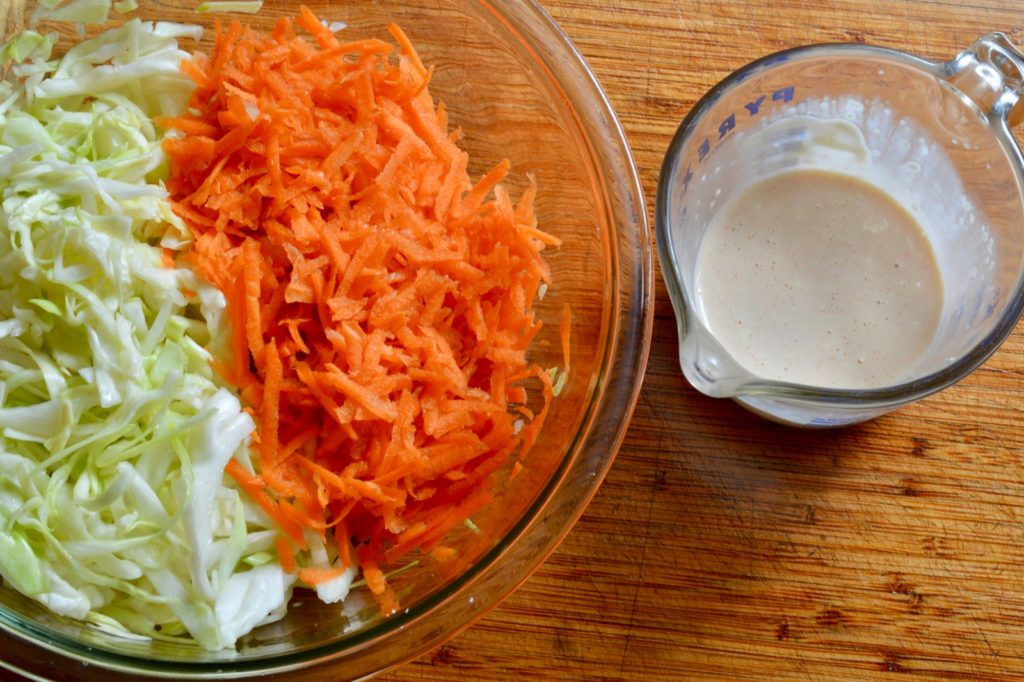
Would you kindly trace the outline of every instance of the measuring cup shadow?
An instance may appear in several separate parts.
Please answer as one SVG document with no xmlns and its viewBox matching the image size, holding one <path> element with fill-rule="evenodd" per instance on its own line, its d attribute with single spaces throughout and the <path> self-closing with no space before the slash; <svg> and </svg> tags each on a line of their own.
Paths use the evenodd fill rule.
<svg viewBox="0 0 1024 682">
<path fill-rule="evenodd" d="M 651 417 L 634 421 L 624 449 L 631 454 L 631 465 L 646 467 L 656 504 L 678 519 L 711 513 L 727 516 L 738 527 L 752 528 L 769 523 L 804 523 L 816 505 L 826 502 L 830 489 L 847 487 L 846 477 L 854 473 L 844 465 L 847 457 L 862 448 L 874 429 L 885 428 L 885 421 L 899 416 L 882 416 L 878 420 L 837 430 L 810 430 L 794 429 L 761 419 L 733 402 L 709 398 L 693 388 L 676 368 L 677 333 L 668 304 L 663 297 L 659 301 L 652 348 L 652 359 L 640 400 L 640 411 Z M 909 458 L 914 444 L 911 436 L 906 437 L 905 450 Z"/>
<path fill-rule="evenodd" d="M 692 388 L 676 367 L 677 333 L 663 298 L 653 335 L 652 356 L 636 417 L 615 466 L 605 483 L 605 501 L 594 508 L 596 513 L 606 510 L 608 520 L 629 517 L 621 531 L 631 564 L 636 564 L 637 589 L 633 619 L 656 626 L 663 620 L 674 623 L 670 646 L 677 647 L 701 639 L 704 628 L 712 632 L 727 614 L 741 611 L 758 612 L 780 593 L 791 594 L 809 604 L 820 597 L 815 584 L 788 581 L 786 568 L 820 561 L 824 566 L 834 559 L 835 525 L 818 526 L 817 516 L 828 516 L 829 497 L 856 484 L 845 478 L 856 472 L 844 465 L 874 427 L 870 424 L 838 430 L 797 430 L 763 420 L 733 402 L 710 398 Z M 778 623 L 766 621 L 760 637 L 773 638 Z"/>
<path fill-rule="evenodd" d="M 879 601 L 903 598 L 892 594 L 892 565 L 900 565 L 899 557 L 856 552 L 858 546 L 886 546 L 884 527 L 876 526 L 878 507 L 929 504 L 928 498 L 905 497 L 902 470 L 911 471 L 918 457 L 914 415 L 901 412 L 840 430 L 799 430 L 765 421 L 732 402 L 708 397 L 692 388 L 677 368 L 677 334 L 668 300 L 659 296 L 647 378 L 630 433 L 591 513 L 593 520 L 608 535 L 609 559 L 630 580 L 624 625 L 653 635 L 631 639 L 624 657 L 691 647 L 732 646 L 718 640 L 724 623 L 744 622 L 743 641 L 775 644 L 788 639 L 840 636 L 844 625 L 864 624 L 869 639 L 879 632 L 863 610 L 853 607 L 857 597 L 877 591 Z M 876 656 L 884 641 L 865 643 L 864 657 Z M 861 507 L 860 494 L 874 495 L 874 506 Z M 876 428 L 886 431 L 885 450 L 880 452 Z M 830 575 L 845 574 L 847 582 L 835 583 Z"/>
</svg>

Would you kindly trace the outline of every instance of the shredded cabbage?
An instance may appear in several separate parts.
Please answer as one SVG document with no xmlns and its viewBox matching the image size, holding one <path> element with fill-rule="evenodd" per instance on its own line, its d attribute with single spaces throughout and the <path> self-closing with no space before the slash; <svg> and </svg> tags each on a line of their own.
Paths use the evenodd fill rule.
<svg viewBox="0 0 1024 682">
<path fill-rule="evenodd" d="M 44 4 L 38 8 L 34 16 L 35 21 L 47 19 L 55 21 L 72 22 L 79 24 L 101 24 L 106 22 L 112 5 L 112 0 L 72 0 L 58 8 L 48 7 Z"/>
<path fill-rule="evenodd" d="M 218 384 L 210 369 L 210 352 L 225 344 L 224 297 L 186 269 L 163 265 L 163 249 L 173 252 L 188 244 L 188 232 L 170 209 L 161 180 L 166 170 L 154 117 L 180 114 L 193 87 L 178 67 L 189 55 L 178 47 L 178 37 L 199 38 L 199 27 L 133 20 L 73 47 L 61 60 L 50 60 L 53 37 L 25 31 L 0 48 L 3 58 L 13 60 L 12 80 L 0 81 L 0 553 L 0 574 L 6 584 L 60 613 L 127 636 L 166 638 L 188 633 L 206 649 L 227 648 L 250 629 L 282 617 L 294 583 L 272 554 L 278 531 L 268 517 L 222 474 L 232 455 L 249 467 L 248 441 L 254 425 L 234 394 Z M 108 1 L 76 3 L 74 20 L 88 20 L 87 8 L 110 7 Z M 341 580 L 325 590 L 341 597 L 349 585 Z"/>
<path fill-rule="evenodd" d="M 256 13 L 261 9 L 263 4 L 262 0 L 213 0 L 204 2 L 197 6 L 196 11 L 200 13 L 232 12 L 249 13 Z"/>
</svg>

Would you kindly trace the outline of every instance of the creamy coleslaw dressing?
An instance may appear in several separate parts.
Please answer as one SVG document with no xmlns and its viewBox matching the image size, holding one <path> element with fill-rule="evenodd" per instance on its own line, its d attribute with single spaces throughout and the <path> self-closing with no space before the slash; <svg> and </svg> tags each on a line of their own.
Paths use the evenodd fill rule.
<svg viewBox="0 0 1024 682">
<path fill-rule="evenodd" d="M 943 310 L 943 285 L 934 250 L 922 227 L 906 208 L 883 190 L 852 174 L 817 168 L 785 170 L 759 180 L 736 195 L 713 216 L 698 251 L 696 273 L 697 300 L 709 329 L 737 362 L 761 378 L 832 388 L 868 388 L 892 385 L 909 375 L 934 340 Z"/>
</svg>

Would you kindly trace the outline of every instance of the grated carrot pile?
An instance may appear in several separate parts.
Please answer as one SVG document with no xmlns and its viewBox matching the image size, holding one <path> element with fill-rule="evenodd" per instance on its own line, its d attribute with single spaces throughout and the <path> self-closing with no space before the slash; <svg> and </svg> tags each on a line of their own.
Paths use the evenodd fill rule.
<svg viewBox="0 0 1024 682">
<path fill-rule="evenodd" d="M 277 543 L 282 564 L 314 584 L 339 574 L 322 566 L 303 565 L 307 530 L 334 540 L 342 565 L 358 562 L 368 586 L 386 608 L 397 607 L 380 567 L 415 549 L 436 549 L 444 535 L 492 499 L 493 474 L 517 452 L 520 458 L 535 440 L 553 395 L 549 374 L 526 359 L 526 351 L 542 325 L 532 310 L 538 286 L 551 280 L 540 252 L 559 241 L 536 227 L 532 183 L 515 203 L 502 184 L 510 165 L 504 160 L 473 184 L 467 172 L 468 157 L 449 128 L 444 106 L 433 101 L 428 86 L 430 75 L 398 26 L 388 27 L 399 48 L 375 38 L 342 43 L 304 6 L 295 22 L 282 18 L 267 36 L 236 23 L 217 28 L 213 51 L 181 66 L 198 84 L 187 114 L 161 123 L 180 133 L 164 142 L 173 169 L 167 184 L 176 210 L 196 235 L 190 263 L 225 294 L 232 323 L 231 356 L 217 369 L 239 388 L 256 418 L 255 473 L 234 460 L 226 470 L 277 521 L 289 540 Z M 542 389 L 536 414 L 525 405 L 530 382 Z M 295 23 L 314 39 L 298 36 Z"/>
</svg>

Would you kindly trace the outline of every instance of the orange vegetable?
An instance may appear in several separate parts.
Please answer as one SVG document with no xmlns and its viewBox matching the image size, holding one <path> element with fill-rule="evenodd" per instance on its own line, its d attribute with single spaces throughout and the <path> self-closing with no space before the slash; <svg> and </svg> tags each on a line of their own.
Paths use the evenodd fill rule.
<svg viewBox="0 0 1024 682">
<path fill-rule="evenodd" d="M 571 323 L 571 309 L 567 303 L 563 308 L 563 312 L 560 325 L 560 338 L 562 347 L 563 359 L 563 367 L 565 371 L 568 371 L 570 363 L 570 345 Z"/>
<path fill-rule="evenodd" d="M 444 545 L 437 545 L 430 550 L 430 554 L 436 561 L 443 562 L 451 560 L 457 553 L 455 549 Z"/>
<path fill-rule="evenodd" d="M 494 475 L 515 453 L 522 457 L 538 435 L 552 398 L 549 374 L 526 360 L 526 352 L 541 326 L 532 309 L 537 290 L 551 278 L 541 252 L 559 241 L 537 229 L 531 185 L 515 204 L 502 184 L 510 165 L 503 160 L 474 184 L 467 173 L 468 157 L 457 145 L 443 106 L 433 102 L 428 85 L 430 75 L 397 25 L 389 27 L 400 51 L 377 39 L 342 43 L 304 6 L 296 21 L 315 41 L 297 35 L 293 21 L 281 18 L 269 36 L 235 23 L 217 28 L 214 50 L 182 67 L 197 82 L 189 113 L 162 123 L 183 134 L 164 143 L 173 169 L 167 183 L 177 212 L 196 236 L 189 258 L 198 272 L 224 292 L 230 310 L 232 358 L 219 361 L 217 369 L 238 386 L 258 425 L 253 454 L 255 475 L 233 460 L 226 471 L 275 519 L 289 538 L 277 544 L 282 563 L 310 585 L 335 577 L 338 570 L 305 566 L 290 544 L 305 548 L 304 529 L 336 543 L 341 564 L 358 561 L 370 589 L 387 612 L 398 606 L 379 565 L 398 560 L 409 551 L 435 549 L 445 534 L 490 501 Z M 538 413 L 516 434 L 530 386 L 541 388 Z M 561 331 L 568 363 L 568 313 Z"/>
<path fill-rule="evenodd" d="M 288 540 L 285 536 L 282 535 L 277 537 L 276 544 L 276 549 L 279 556 L 282 568 L 287 573 L 296 573 L 296 561 L 294 552 Z"/>
<path fill-rule="evenodd" d="M 344 569 L 340 568 L 323 568 L 307 567 L 299 570 L 299 578 L 308 585 L 317 585 L 339 577 L 343 574 Z"/>
</svg>

